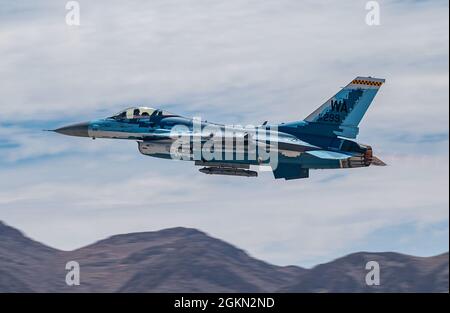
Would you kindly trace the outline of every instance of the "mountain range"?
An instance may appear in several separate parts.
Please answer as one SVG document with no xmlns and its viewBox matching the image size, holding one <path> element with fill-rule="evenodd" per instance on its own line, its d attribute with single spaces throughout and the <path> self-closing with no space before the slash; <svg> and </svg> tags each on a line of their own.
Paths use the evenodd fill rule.
<svg viewBox="0 0 450 313">
<path fill-rule="evenodd" d="M 244 251 L 195 229 L 178 227 L 157 231 L 116 235 L 73 251 L 63 251 L 52 248 L 28 238 L 18 230 L 0 222 L 0 292 L 217 292 L 449 292 L 449 252 L 437 256 L 429 257 L 418 257 L 390 252 L 379 253 L 359 252 L 307 269 L 297 266 L 276 266 L 251 257 Z M 68 271 L 64 268 L 69 261 L 76 261 L 80 264 L 81 282 L 79 286 L 68 286 L 64 280 Z M 380 286 L 367 286 L 365 279 L 367 272 L 365 266 L 368 261 L 377 261 L 380 266 Z"/>
</svg>

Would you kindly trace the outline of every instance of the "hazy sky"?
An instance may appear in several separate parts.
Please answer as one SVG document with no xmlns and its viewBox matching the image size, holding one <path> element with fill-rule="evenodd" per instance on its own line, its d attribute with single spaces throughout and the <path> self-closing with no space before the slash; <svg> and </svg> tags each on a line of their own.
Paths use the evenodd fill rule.
<svg viewBox="0 0 450 313">
<path fill-rule="evenodd" d="M 308 266 L 356 251 L 394 251 L 425 256 L 447 251 L 449 247 L 449 64 L 448 1 L 381 1 L 381 26 L 367 26 L 365 1 L 269 0 L 223 0 L 81 1 L 81 26 L 67 26 L 65 0 L 15 1 L 0 0 L 0 220 L 20 229 L 33 238 L 60 249 L 73 249 L 117 233 L 155 230 L 176 226 L 195 227 L 244 249 L 254 256 L 280 265 L 293 264 Z M 210 121 L 256 125 L 267 119 L 272 123 L 302 119 L 357 75 L 369 75 L 387 79 L 362 123 L 358 141 L 373 145 L 376 154 L 388 163 L 389 167 L 328 171 L 312 171 L 310 179 L 292 181 L 274 180 L 271 173 L 264 173 L 257 179 L 203 175 L 190 163 L 165 161 L 140 155 L 134 142 L 67 137 L 40 130 L 110 115 L 128 106 L 143 105 L 162 108 L 187 116 L 199 116 Z"/>
</svg>

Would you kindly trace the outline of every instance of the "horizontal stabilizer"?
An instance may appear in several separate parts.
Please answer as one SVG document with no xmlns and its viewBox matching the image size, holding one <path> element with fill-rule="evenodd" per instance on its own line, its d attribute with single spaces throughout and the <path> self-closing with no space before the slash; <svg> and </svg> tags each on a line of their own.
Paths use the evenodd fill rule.
<svg viewBox="0 0 450 313">
<path fill-rule="evenodd" d="M 352 157 L 352 155 L 343 153 L 330 151 L 320 150 L 312 150 L 314 151 L 309 151 L 305 152 L 305 153 L 321 159 L 338 160 L 349 159 L 347 158 Z"/>
</svg>

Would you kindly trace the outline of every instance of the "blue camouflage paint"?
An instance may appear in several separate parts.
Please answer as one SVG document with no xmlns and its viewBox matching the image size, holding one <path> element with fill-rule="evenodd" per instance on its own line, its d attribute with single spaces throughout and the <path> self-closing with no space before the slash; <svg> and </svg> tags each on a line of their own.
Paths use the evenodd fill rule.
<svg viewBox="0 0 450 313">
<path fill-rule="evenodd" d="M 218 136 L 214 133 L 196 132 L 194 120 L 164 111 L 145 107 L 130 108 L 110 117 L 63 127 L 54 131 L 68 135 L 97 138 L 105 138 L 135 140 L 139 143 L 138 148 L 142 154 L 159 158 L 172 159 L 171 149 L 178 139 L 179 132 L 172 132 L 176 129 L 189 138 L 187 150 L 180 149 L 179 153 L 186 161 L 200 161 L 201 166 L 208 166 L 201 172 L 213 174 L 248 176 L 256 176 L 255 172 L 247 171 L 249 165 L 271 165 L 275 178 L 294 179 L 309 177 L 309 169 L 329 169 L 359 167 L 374 165 L 384 165 L 384 163 L 374 156 L 371 146 L 362 145 L 346 138 L 356 138 L 359 131 L 358 127 L 384 80 L 370 77 L 357 77 L 302 121 L 297 121 L 275 125 L 261 125 L 256 129 L 272 138 L 270 152 L 276 153 L 277 159 L 276 164 L 263 158 L 264 152 L 258 149 L 255 155 L 249 155 L 248 150 L 251 145 L 258 145 L 267 141 L 262 137 L 258 137 L 247 129 L 216 124 L 200 121 L 200 130 L 213 127 L 223 134 L 227 134 L 225 130 L 232 130 L 231 147 L 232 159 L 225 159 L 226 153 L 221 151 L 219 160 L 214 159 L 210 160 L 203 159 L 203 154 L 198 160 L 196 152 L 205 147 L 209 140 Z M 219 137 L 217 150 L 227 148 L 224 138 Z M 242 141 L 240 157 L 238 159 L 238 140 Z M 209 147 L 214 152 L 215 147 Z"/>
</svg>

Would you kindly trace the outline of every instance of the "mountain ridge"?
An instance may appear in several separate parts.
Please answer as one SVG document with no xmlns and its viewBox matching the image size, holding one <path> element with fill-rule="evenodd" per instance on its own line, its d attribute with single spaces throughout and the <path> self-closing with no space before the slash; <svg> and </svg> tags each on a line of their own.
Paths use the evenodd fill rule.
<svg viewBox="0 0 450 313">
<path fill-rule="evenodd" d="M 214 238 L 199 230 L 191 228 L 177 227 L 154 231 L 115 235 L 71 251 L 63 251 L 52 248 L 28 238 L 21 231 L 0 222 L 0 292 L 417 292 L 448 292 L 448 252 L 432 257 L 417 257 L 391 252 L 357 252 L 308 269 L 297 266 L 276 266 L 252 257 L 244 251 L 222 240 Z M 81 270 L 81 285 L 70 287 L 65 284 L 65 263 L 74 260 L 79 262 Z M 366 286 L 365 281 L 366 270 L 365 265 L 368 260 L 374 260 L 380 263 L 381 271 L 381 286 Z"/>
</svg>

